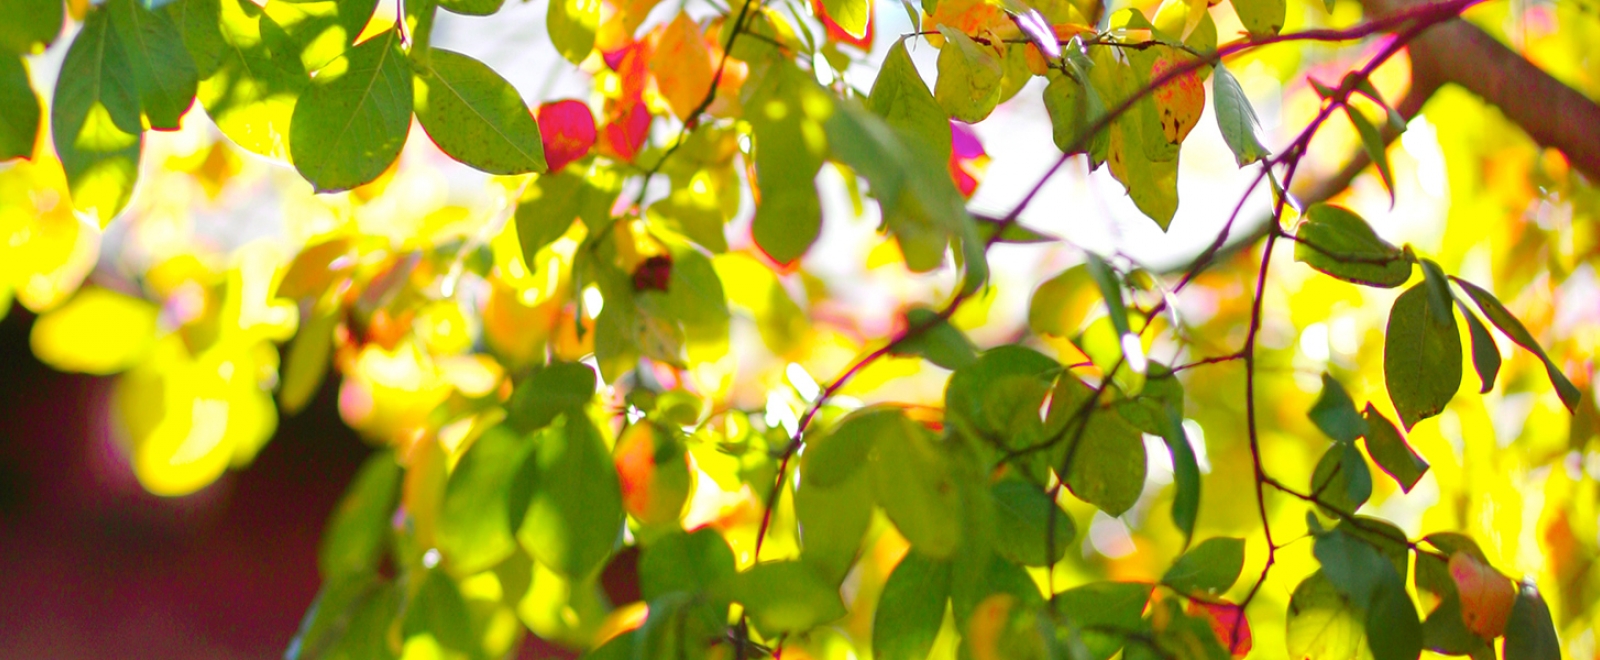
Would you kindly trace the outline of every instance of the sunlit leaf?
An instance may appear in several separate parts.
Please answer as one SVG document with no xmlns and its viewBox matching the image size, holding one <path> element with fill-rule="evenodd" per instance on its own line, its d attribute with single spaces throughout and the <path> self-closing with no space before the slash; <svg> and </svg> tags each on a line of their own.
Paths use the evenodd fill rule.
<svg viewBox="0 0 1600 660">
<path fill-rule="evenodd" d="M 1382 240 L 1361 217 L 1341 207 L 1327 204 L 1316 204 L 1308 209 L 1296 235 L 1295 259 L 1331 276 L 1361 284 L 1389 288 L 1404 284 L 1411 276 L 1412 266 L 1399 249 Z"/>
<path fill-rule="evenodd" d="M 1550 358 L 1521 322 L 1514 316 L 1489 292 L 1469 282 L 1456 278 L 1452 278 L 1473 300 L 1488 319 L 1493 324 L 1517 344 L 1535 354 L 1544 362 L 1547 374 L 1562 401 L 1569 410 L 1575 410 L 1581 397 L 1581 392 L 1571 383 Z"/>
<path fill-rule="evenodd" d="M 281 160 L 289 159 L 291 120 L 297 101 L 310 82 L 300 58 L 291 53 L 268 50 L 262 35 L 280 29 L 249 0 L 219 0 L 221 38 L 227 47 L 221 49 L 221 59 L 210 76 L 201 81 L 196 95 L 211 118 L 229 139 L 249 151 Z M 186 38 L 192 42 L 191 48 L 211 48 L 209 38 L 199 34 L 190 38 L 191 28 L 185 27 Z M 205 20 L 203 14 L 195 20 Z"/>
<path fill-rule="evenodd" d="M 691 113 L 697 109 L 711 88 L 715 71 L 711 53 L 699 26 L 685 13 L 679 13 L 660 35 L 650 61 L 650 69 L 674 114 L 686 122 L 692 120 Z"/>
<path fill-rule="evenodd" d="M 1347 105 L 1345 109 L 1346 113 L 1357 132 L 1364 148 L 1376 166 L 1382 180 L 1389 191 L 1392 205 L 1394 197 L 1394 178 L 1387 154 L 1387 145 L 1376 127 L 1359 111 Z"/>
<path fill-rule="evenodd" d="M 625 510 L 643 525 L 676 525 L 693 485 L 684 445 L 667 430 L 649 422 L 641 422 L 624 429 L 613 449 L 613 458 L 620 480 Z"/>
<path fill-rule="evenodd" d="M 842 581 L 856 561 L 863 540 L 872 521 L 874 506 L 870 477 L 865 473 L 859 471 L 841 483 L 830 487 L 821 485 L 806 472 L 795 494 L 795 511 L 800 527 L 802 547 L 801 558 L 826 573 L 837 582 Z"/>
<path fill-rule="evenodd" d="M 34 354 L 40 361 L 60 371 L 105 375 L 120 372 L 146 359 L 155 345 L 159 309 L 148 302 L 107 289 L 90 286 L 82 289 L 65 305 L 42 315 L 34 323 L 30 336 L 30 344 Z"/>
<path fill-rule="evenodd" d="M 1462 373 L 1462 348 L 1452 312 L 1442 320 L 1429 311 L 1428 288 L 1426 284 L 1419 284 L 1409 289 L 1397 298 L 1391 310 L 1385 336 L 1384 363 L 1385 383 L 1404 426 L 1408 431 L 1419 421 L 1438 414 L 1454 395 L 1460 384 Z"/>
<path fill-rule="evenodd" d="M 1285 22 L 1286 4 L 1285 0 L 1231 0 L 1232 5 L 1242 24 L 1251 35 L 1257 37 L 1264 37 L 1278 34 Z"/>
<path fill-rule="evenodd" d="M 588 419 L 578 414 L 566 414 L 562 423 L 548 427 L 534 438 L 535 446 L 515 480 L 532 479 L 533 488 L 526 514 L 516 534 L 518 541 L 541 563 L 574 579 L 587 579 L 598 570 L 620 541 L 625 516 L 618 477 L 598 431 Z"/>
<path fill-rule="evenodd" d="M 452 471 L 444 495 L 436 541 L 451 570 L 460 575 L 472 574 L 490 568 L 512 554 L 517 548 L 507 509 L 508 493 L 515 472 L 533 446 L 529 439 L 504 426 L 498 426 L 490 429 L 472 443 Z"/>
<path fill-rule="evenodd" d="M 351 49 L 343 58 L 328 69 L 344 68 L 338 75 L 325 69 L 296 104 L 291 124 L 290 149 L 296 169 L 320 192 L 344 191 L 378 178 L 398 156 L 409 132 L 413 101 L 412 75 L 400 49 L 398 33 L 392 29 Z"/>
<path fill-rule="evenodd" d="M 734 555 L 727 542 L 713 529 L 704 528 L 691 532 L 676 532 L 658 538 L 644 549 L 639 562 L 639 575 L 640 593 L 646 601 L 653 601 L 671 592 L 700 593 L 730 579 L 736 574 Z M 727 601 L 722 601 L 721 608 L 725 614 Z"/>
<path fill-rule="evenodd" d="M 754 625 L 767 634 L 802 632 L 844 616 L 847 612 L 837 589 L 819 575 L 814 568 L 802 562 L 783 561 L 758 564 L 733 578 L 728 589 L 734 600 L 743 604 Z"/>
<path fill-rule="evenodd" d="M 430 637 L 433 644 L 460 653 L 470 653 L 476 650 L 477 645 L 468 605 L 456 583 L 444 571 L 430 570 L 425 572 L 415 595 L 408 601 L 401 627 L 402 634 L 409 640 L 423 634 Z"/>
<path fill-rule="evenodd" d="M 211 77 L 221 62 L 228 45 L 224 40 L 219 23 L 221 19 L 221 0 L 177 0 L 166 4 L 161 9 L 171 20 L 182 37 L 183 43 L 195 67 L 198 78 L 203 79 Z"/>
<path fill-rule="evenodd" d="M 931 153 L 945 160 L 951 151 L 951 134 L 948 128 L 949 116 L 940 106 L 916 70 L 902 40 L 891 47 L 867 99 L 867 108 L 884 119 L 889 125 L 930 146 Z"/>
<path fill-rule="evenodd" d="M 594 369 L 583 363 L 555 362 L 529 375 L 514 391 L 508 405 L 507 423 L 524 432 L 537 430 L 549 425 L 561 414 L 578 414 L 594 396 L 597 381 Z"/>
<path fill-rule="evenodd" d="M 966 335 L 943 319 L 939 318 L 935 312 L 926 308 L 917 307 L 907 310 L 905 317 L 906 328 L 927 328 L 902 343 L 897 353 L 920 355 L 929 361 L 947 369 L 956 370 L 972 363 L 976 358 L 976 349 Z"/>
<path fill-rule="evenodd" d="M 1110 515 L 1120 515 L 1133 506 L 1144 487 L 1147 465 L 1147 456 L 1141 433 L 1113 412 L 1106 410 L 1094 410 L 1089 413 L 1086 427 L 1074 423 L 1062 431 L 1066 440 L 1053 456 L 1058 473 L 1065 467 L 1065 483 L 1075 496 L 1100 508 Z"/>
<path fill-rule="evenodd" d="M 143 142 L 139 95 L 131 65 L 106 9 L 91 10 L 62 63 L 55 89 L 50 118 L 54 144 L 71 190 L 74 208 L 93 213 L 103 225 L 122 210 L 133 194 Z"/>
<path fill-rule="evenodd" d="M 872 3 L 867 0 L 821 0 L 828 16 L 842 29 L 851 36 L 859 38 L 866 36 L 871 13 Z"/>
<path fill-rule="evenodd" d="M 954 552 L 961 538 L 961 499 L 950 459 L 927 430 L 914 423 L 907 421 L 885 426 L 884 434 L 878 436 L 867 459 L 875 498 L 898 529 L 918 550 L 933 558 L 947 558 Z"/>
<path fill-rule="evenodd" d="M 486 16 L 496 13 L 502 5 L 505 0 L 438 0 L 438 7 L 454 13 L 473 16 Z"/>
<path fill-rule="evenodd" d="M 1491 640 L 1504 633 L 1518 596 L 1518 590 L 1511 580 L 1467 552 L 1457 551 L 1451 554 L 1448 564 L 1449 573 L 1456 589 L 1462 620 L 1468 630 L 1482 639 Z"/>
<path fill-rule="evenodd" d="M 519 174 L 546 169 L 540 129 L 515 88 L 486 65 L 468 56 L 442 49 L 432 49 L 425 65 L 419 68 L 412 85 L 416 118 L 441 150 L 452 157 L 477 169 L 494 174 Z M 308 94 L 307 101 L 317 97 Z"/>
</svg>

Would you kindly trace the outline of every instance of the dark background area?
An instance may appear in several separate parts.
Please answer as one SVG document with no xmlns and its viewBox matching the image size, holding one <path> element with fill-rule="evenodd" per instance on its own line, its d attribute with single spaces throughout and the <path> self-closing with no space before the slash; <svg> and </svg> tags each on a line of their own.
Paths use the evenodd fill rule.
<svg viewBox="0 0 1600 660">
<path fill-rule="evenodd" d="M 314 403 L 296 417 L 281 418 L 276 435 L 251 465 L 190 496 L 167 499 L 144 493 L 112 441 L 108 409 L 114 379 L 55 372 L 34 359 L 27 339 L 34 317 L 15 306 L 0 324 L 0 658 L 280 658 L 319 585 L 315 556 L 324 522 L 369 449 L 338 419 L 335 388 L 326 382 Z"/>
</svg>

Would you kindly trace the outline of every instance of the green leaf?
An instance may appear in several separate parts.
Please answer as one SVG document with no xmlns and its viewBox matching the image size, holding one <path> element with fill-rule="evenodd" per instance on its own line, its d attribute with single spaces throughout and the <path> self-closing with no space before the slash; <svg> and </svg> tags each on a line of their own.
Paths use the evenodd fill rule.
<svg viewBox="0 0 1600 660">
<path fill-rule="evenodd" d="M 551 0 L 547 13 L 547 25 L 552 43 L 564 58 L 575 65 L 581 64 L 594 48 L 596 34 L 600 18 L 600 0 Z"/>
<path fill-rule="evenodd" d="M 877 437 L 867 459 L 873 486 L 874 497 L 894 524 L 913 547 L 934 558 L 947 558 L 954 552 L 962 537 L 961 496 L 949 458 L 929 432 L 918 424 L 907 421 L 885 426 L 884 434 Z"/>
<path fill-rule="evenodd" d="M 111 28 L 109 10 L 97 7 L 88 13 L 62 64 L 54 92 L 50 120 L 55 148 L 65 172 L 75 209 L 92 212 L 103 226 L 124 208 L 131 197 L 137 177 L 143 141 L 138 95 L 133 71 L 116 32 Z"/>
<path fill-rule="evenodd" d="M 477 646 L 468 606 L 457 585 L 445 572 L 438 570 L 426 570 L 416 593 L 407 601 L 402 626 L 402 635 L 407 638 L 423 634 L 430 635 L 442 647 L 462 653 L 472 654 Z"/>
<path fill-rule="evenodd" d="M 1204 541 L 1180 557 L 1161 579 L 1164 584 L 1182 593 L 1215 596 L 1225 593 L 1236 582 L 1243 567 L 1245 555 L 1245 541 L 1239 538 L 1213 537 Z"/>
<path fill-rule="evenodd" d="M 1030 348 L 1018 345 L 1002 345 L 986 351 L 972 364 L 957 370 L 946 384 L 944 405 L 948 424 L 973 428 L 979 435 L 998 436 L 1005 440 L 1014 430 L 1015 413 L 1027 414 L 1030 404 L 1033 417 L 1037 420 L 1037 412 L 1052 381 L 1061 368 L 1057 361 Z M 1008 380 L 1034 381 L 1040 387 L 1038 397 L 1018 401 L 1002 383 Z M 1018 447 L 1017 439 L 1011 438 L 1011 447 Z"/>
<path fill-rule="evenodd" d="M 327 657 L 327 651 L 345 635 L 354 618 L 351 613 L 358 613 L 377 597 L 385 597 L 393 594 L 392 587 L 374 576 L 363 574 L 336 579 L 325 579 L 303 617 L 298 628 L 285 653 L 285 660 L 300 660 Z"/>
<path fill-rule="evenodd" d="M 1066 471 L 1065 483 L 1075 496 L 1100 508 L 1111 516 L 1121 515 L 1133 506 L 1143 489 L 1147 467 L 1147 456 L 1141 433 L 1110 410 L 1097 409 L 1089 412 L 1086 428 L 1081 433 L 1075 424 L 1062 432 L 1067 441 L 1061 443 L 1055 462 L 1057 472 Z"/>
<path fill-rule="evenodd" d="M 541 563 L 576 580 L 588 579 L 598 571 L 620 540 L 625 518 L 618 475 L 598 431 L 586 417 L 575 413 L 563 416 L 564 422 L 547 427 L 534 440 L 536 448 L 526 459 L 531 462 L 534 485 L 526 516 L 517 532 L 517 540 Z"/>
<path fill-rule="evenodd" d="M 1387 155 L 1387 145 L 1377 128 L 1359 111 L 1346 104 L 1345 109 L 1361 140 L 1364 148 L 1377 168 L 1381 178 L 1389 192 L 1391 197 L 1391 207 L 1394 202 L 1394 180 L 1392 170 Z"/>
<path fill-rule="evenodd" d="M 754 135 L 754 156 L 760 199 L 752 225 L 752 234 L 757 245 L 776 262 L 789 264 L 803 255 L 821 233 L 821 208 L 815 182 L 827 145 L 816 139 L 821 122 L 830 113 L 831 99 L 803 72 L 787 62 L 771 66 L 750 104 L 755 111 L 749 113 Z"/>
<path fill-rule="evenodd" d="M 822 4 L 828 16 L 842 29 L 853 37 L 860 38 L 865 36 L 871 13 L 871 2 L 867 0 L 823 0 Z"/>
<path fill-rule="evenodd" d="M 1442 323 L 1453 322 L 1454 316 L 1451 305 L 1452 296 L 1449 286 L 1449 281 L 1438 264 L 1430 259 L 1422 258 L 1420 262 L 1425 278 L 1424 282 L 1428 288 L 1428 301 L 1429 309 L 1433 319 L 1437 322 Z"/>
<path fill-rule="evenodd" d="M 306 319 L 289 345 L 282 371 L 282 379 L 279 391 L 279 404 L 285 413 L 292 415 L 303 410 L 320 388 L 329 366 L 334 340 L 334 332 L 344 316 L 340 308 L 336 307 L 331 310 L 314 309 L 312 314 Z"/>
<path fill-rule="evenodd" d="M 939 31 L 947 41 L 940 51 L 937 62 L 938 72 L 933 95 L 941 108 L 952 118 L 968 123 L 975 123 L 987 117 L 999 102 L 1003 69 L 1000 56 L 990 48 L 979 44 L 965 34 L 949 26 L 939 25 Z"/>
<path fill-rule="evenodd" d="M 1552 619 L 1550 610 L 1534 585 L 1525 581 L 1520 586 L 1506 629 L 1503 648 L 1504 660 L 1559 660 L 1561 656 L 1561 647 Z"/>
<path fill-rule="evenodd" d="M 229 45 L 225 42 L 219 25 L 221 18 L 221 5 L 219 0 L 176 0 L 161 8 L 182 36 L 183 44 L 195 66 L 198 79 L 208 78 L 215 73 Z"/>
<path fill-rule="evenodd" d="M 390 534 L 390 520 L 397 500 L 402 471 L 388 451 L 376 452 L 365 462 L 335 509 L 322 537 L 318 555 L 318 568 L 324 580 L 369 573 L 376 570 Z"/>
<path fill-rule="evenodd" d="M 1320 459 L 1314 471 L 1312 481 L 1312 493 L 1330 508 L 1348 513 L 1352 513 L 1366 502 L 1366 498 L 1356 498 L 1361 492 L 1362 474 L 1366 472 L 1367 493 L 1370 497 L 1370 477 L 1364 461 L 1351 461 L 1349 451 L 1356 451 L 1359 459 L 1359 450 L 1355 450 L 1353 445 L 1334 444 Z"/>
<path fill-rule="evenodd" d="M 198 76 L 195 64 L 185 46 L 182 35 L 169 13 L 149 11 L 139 0 L 109 0 L 105 5 L 133 72 L 143 114 L 152 128 L 158 130 L 177 130 L 182 117 L 192 105 L 198 84 Z"/>
<path fill-rule="evenodd" d="M 451 473 L 443 498 L 435 540 L 453 572 L 460 575 L 470 575 L 490 568 L 512 554 L 517 548 L 508 510 L 508 492 L 517 470 L 532 448 L 532 442 L 505 426 L 497 426 L 490 429 L 472 443 Z"/>
<path fill-rule="evenodd" d="M 1122 294 L 1120 276 L 1101 258 L 1097 254 L 1089 253 L 1086 258 L 1086 266 L 1089 273 L 1099 288 L 1106 305 L 1111 321 L 1119 337 L 1127 336 L 1131 331 Z"/>
<path fill-rule="evenodd" d="M 1004 594 L 1011 597 L 1014 605 L 1026 608 L 1045 604 L 1039 588 L 1027 570 L 991 552 L 968 552 L 951 561 L 951 610 L 955 620 L 964 630 L 972 620 L 973 614 L 982 601 L 994 594 Z"/>
<path fill-rule="evenodd" d="M 1481 386 L 1480 393 L 1487 393 L 1492 390 L 1502 361 L 1497 344 L 1485 325 L 1461 300 L 1455 301 L 1467 323 L 1472 346 L 1472 357 L 1475 370 L 1480 378 Z"/>
<path fill-rule="evenodd" d="M 734 576 L 737 572 L 734 554 L 726 540 L 714 529 L 704 527 L 691 532 L 678 531 L 656 539 L 644 548 L 638 563 L 640 592 L 644 600 L 653 601 L 672 592 L 695 594 L 705 591 Z M 722 601 L 721 606 L 722 615 L 726 615 L 727 601 Z"/>
<path fill-rule="evenodd" d="M 442 49 L 432 49 L 426 65 L 419 65 L 413 83 L 414 108 L 419 123 L 444 153 L 474 168 L 491 174 L 512 175 L 545 170 L 546 166 L 539 127 L 515 88 L 485 64 L 465 55 Z"/>
<path fill-rule="evenodd" d="M 1493 648 L 1482 639 L 1467 629 L 1464 622 L 1460 599 L 1454 592 L 1441 601 L 1432 613 L 1428 615 L 1422 625 L 1424 646 L 1434 651 L 1450 655 L 1470 655 L 1476 658 L 1495 658 Z"/>
<path fill-rule="evenodd" d="M 1344 531 L 1342 527 L 1317 536 L 1313 548 L 1313 553 L 1322 566 L 1321 572 L 1335 588 L 1348 597 L 1356 606 L 1365 609 L 1370 607 L 1382 585 L 1392 578 L 1399 579 L 1391 563 L 1371 545 Z"/>
<path fill-rule="evenodd" d="M 1124 186 L 1127 193 L 1140 211 L 1153 220 L 1165 232 L 1170 225 L 1179 204 L 1177 183 L 1178 157 L 1163 161 L 1152 160 L 1145 153 L 1144 145 L 1150 140 L 1165 140 L 1161 135 L 1151 136 L 1143 134 L 1136 118 L 1125 115 L 1113 123 L 1110 133 L 1107 156 L 1112 175 Z"/>
<path fill-rule="evenodd" d="M 995 523 L 995 551 L 1010 562 L 1026 566 L 1050 566 L 1061 560 L 1077 533 L 1072 518 L 1065 512 L 1040 488 L 1019 479 L 1009 478 L 991 484 L 989 491 L 994 501 Z"/>
<path fill-rule="evenodd" d="M 1446 317 L 1446 322 L 1441 322 L 1429 311 L 1428 286 L 1424 283 L 1412 287 L 1398 297 L 1391 310 L 1386 332 L 1384 356 L 1385 382 L 1404 427 L 1408 431 L 1419 421 L 1438 414 L 1451 399 L 1459 388 L 1462 374 L 1462 349 L 1453 313 Z"/>
<path fill-rule="evenodd" d="M 1213 108 L 1218 125 L 1225 142 L 1233 153 L 1237 164 L 1241 167 L 1270 156 L 1270 152 L 1260 141 L 1256 132 L 1259 122 L 1250 102 L 1236 78 L 1220 63 L 1214 68 L 1213 81 Z M 1279 26 L 1285 0 L 1241 0 L 1233 4 L 1238 11 L 1241 3 L 1249 4 L 1275 4 L 1280 12 Z"/>
<path fill-rule="evenodd" d="M 1043 93 L 1043 101 L 1052 124 L 1052 140 L 1062 153 L 1084 153 L 1087 148 L 1087 141 L 1081 135 L 1104 109 L 1091 106 L 1099 102 L 1091 87 L 1087 89 L 1078 79 L 1051 69 L 1047 75 L 1048 83 Z M 1081 143 L 1078 149 L 1073 148 Z"/>
<path fill-rule="evenodd" d="M 1368 632 L 1368 644 L 1375 660 L 1417 660 L 1423 648 L 1424 630 L 1415 605 L 1406 591 L 1404 582 L 1389 569 L 1376 589 L 1366 617 L 1366 628 Z"/>
<path fill-rule="evenodd" d="M 947 562 L 930 559 L 911 549 L 893 569 L 886 581 L 874 615 L 872 630 L 873 657 L 882 660 L 924 660 L 928 657 L 943 622 L 950 590 L 950 567 Z"/>
<path fill-rule="evenodd" d="M 1318 660 L 1344 660 L 1368 657 L 1365 622 L 1360 609 L 1318 570 L 1295 587 L 1288 606 L 1285 639 L 1288 657 Z"/>
<path fill-rule="evenodd" d="M 1174 483 L 1176 491 L 1174 496 L 1171 513 L 1175 526 L 1184 533 L 1186 545 L 1192 536 L 1198 513 L 1201 493 L 1200 486 L 1200 473 L 1196 457 L 1176 408 L 1167 408 L 1168 421 L 1164 426 L 1161 434 L 1171 454 L 1174 467 Z"/>
<path fill-rule="evenodd" d="M 1306 219 L 1296 234 L 1295 259 L 1331 276 L 1355 283 L 1384 288 L 1393 288 L 1405 283 L 1411 276 L 1412 266 L 1401 250 L 1379 238 L 1363 218 L 1342 207 L 1326 204 L 1316 204 L 1306 211 Z"/>
<path fill-rule="evenodd" d="M 863 540 L 872 522 L 874 506 L 870 478 L 864 473 L 858 472 L 842 483 L 831 487 L 819 485 L 814 479 L 803 479 L 796 490 L 794 505 L 801 532 L 801 559 L 825 571 L 836 583 L 842 581 L 855 562 Z"/>
<path fill-rule="evenodd" d="M 1254 37 L 1265 37 L 1278 34 L 1284 25 L 1286 10 L 1286 0 L 1232 0 L 1233 7 L 1245 29 Z"/>
<path fill-rule="evenodd" d="M 295 52 L 270 50 L 264 42 L 264 35 L 283 31 L 250 0 L 219 0 L 220 36 L 226 45 L 211 75 L 201 82 L 196 94 L 210 117 L 227 137 L 246 150 L 278 160 L 289 158 L 291 118 L 300 95 L 311 84 L 304 65 Z M 205 42 L 209 39 L 197 34 L 190 39 Z M 207 17 L 201 16 L 194 20 L 203 21 Z"/>
<path fill-rule="evenodd" d="M 889 51 L 868 96 L 866 107 L 896 129 L 913 139 L 929 146 L 932 154 L 943 162 L 949 160 L 952 138 L 948 115 L 940 106 L 918 73 L 906 49 L 904 40 L 899 40 Z"/>
<path fill-rule="evenodd" d="M 0 161 L 16 158 L 32 158 L 41 124 L 42 111 L 39 98 L 31 86 L 26 63 L 20 56 L 0 55 Z"/>
<path fill-rule="evenodd" d="M 411 121 L 413 97 L 412 75 L 400 50 L 398 33 L 391 29 L 349 50 L 343 57 L 323 69 L 295 106 L 291 122 L 290 151 L 296 168 L 320 193 L 347 190 L 376 179 L 395 161 L 405 143 Z"/>
<path fill-rule="evenodd" d="M 1028 321 L 1030 330 L 1038 334 L 1069 338 L 1082 329 L 1083 323 L 1090 310 L 1084 292 L 1094 283 L 1085 263 L 1072 267 L 1041 283 L 1034 291 L 1030 300 Z"/>
<path fill-rule="evenodd" d="M 563 236 L 579 216 L 584 203 L 591 190 L 583 175 L 574 168 L 567 168 L 559 172 L 537 176 L 529 182 L 515 212 L 516 229 L 523 258 L 530 273 L 537 272 L 536 256 L 539 250 Z"/>
<path fill-rule="evenodd" d="M 743 604 L 754 625 L 765 635 L 801 632 L 843 617 L 847 612 L 837 589 L 808 564 L 794 561 L 760 563 L 733 578 L 729 590 L 734 600 Z"/>
<path fill-rule="evenodd" d="M 936 365 L 951 370 L 956 370 L 974 363 L 977 358 L 975 347 L 967 336 L 932 310 L 918 306 L 907 310 L 905 316 L 906 328 L 927 328 L 914 336 L 908 336 L 893 353 L 899 355 L 919 355 Z"/>
<path fill-rule="evenodd" d="M 1134 398 L 1117 400 L 1114 405 L 1116 412 L 1125 420 L 1143 432 L 1155 435 L 1166 435 L 1172 430 L 1169 423 L 1175 421 L 1181 425 L 1185 397 L 1183 385 L 1167 366 L 1156 362 L 1150 362 L 1147 367 L 1147 376 L 1144 386 Z"/>
<path fill-rule="evenodd" d="M 1384 417 L 1369 401 L 1363 414 L 1367 425 L 1366 444 L 1367 450 L 1372 459 L 1399 484 L 1404 492 L 1409 492 L 1429 468 L 1429 464 L 1412 449 L 1391 421 Z"/>
<path fill-rule="evenodd" d="M 560 414 L 581 415 L 583 408 L 594 398 L 597 382 L 594 369 L 586 364 L 574 362 L 554 362 L 529 376 L 515 388 L 508 405 L 507 424 L 520 432 L 530 432 L 549 426 Z"/>
<path fill-rule="evenodd" d="M 1323 390 L 1307 415 L 1326 435 L 1343 445 L 1348 445 L 1368 432 L 1366 423 L 1358 412 L 1352 399 L 1339 382 L 1326 372 L 1322 376 Z"/>
<path fill-rule="evenodd" d="M 43 52 L 60 34 L 65 14 L 62 0 L 0 0 L 0 16 L 6 17 L 4 21 L 0 21 L 0 50 L 19 55 L 31 55 Z"/>
<path fill-rule="evenodd" d="M 438 0 L 438 6 L 448 11 L 458 14 L 476 16 L 487 16 L 495 13 L 503 6 L 504 0 Z"/>
<path fill-rule="evenodd" d="M 1488 319 L 1514 342 L 1539 357 L 1544 363 L 1548 376 L 1565 406 L 1571 411 L 1575 411 L 1582 394 L 1562 373 L 1521 322 L 1517 319 L 1489 292 L 1467 281 L 1457 278 L 1451 278 L 1469 295 Z"/>
<path fill-rule="evenodd" d="M 917 433 L 920 427 L 906 416 L 900 408 L 889 406 L 873 406 L 854 411 L 846 416 L 828 433 L 820 438 L 810 440 L 802 457 L 802 474 L 806 482 L 826 487 L 834 487 L 844 483 L 862 467 L 881 438 L 886 442 Z"/>
<path fill-rule="evenodd" d="M 1153 590 L 1153 585 L 1147 583 L 1127 582 L 1096 582 L 1069 589 L 1055 595 L 1052 599 L 1053 609 L 1064 614 L 1083 631 L 1082 639 L 1097 660 L 1106 660 L 1122 647 L 1126 633 L 1141 633 L 1149 627 L 1142 616 Z"/>
</svg>

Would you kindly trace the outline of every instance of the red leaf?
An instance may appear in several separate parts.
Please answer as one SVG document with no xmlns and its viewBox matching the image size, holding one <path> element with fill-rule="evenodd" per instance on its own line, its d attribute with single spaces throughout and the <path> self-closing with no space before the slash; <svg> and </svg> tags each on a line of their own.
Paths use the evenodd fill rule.
<svg viewBox="0 0 1600 660">
<path fill-rule="evenodd" d="M 969 198 L 975 193 L 982 175 L 986 170 L 989 159 L 975 132 L 967 124 L 951 121 L 952 137 L 952 151 L 948 165 L 953 179 L 963 196 Z"/>
<path fill-rule="evenodd" d="M 604 147 L 613 155 L 625 161 L 632 162 L 644 144 L 647 137 L 651 119 L 648 109 L 642 101 L 636 100 L 619 112 L 608 122 L 603 131 Z"/>
<path fill-rule="evenodd" d="M 1240 606 L 1228 603 L 1207 603 L 1191 600 L 1186 610 L 1191 615 L 1204 614 L 1208 619 L 1222 646 L 1231 650 L 1231 655 L 1236 658 L 1243 658 L 1251 651 L 1253 643 L 1253 638 L 1248 620 L 1243 614 Z"/>
<path fill-rule="evenodd" d="M 663 292 L 667 291 L 672 267 L 672 259 L 666 255 L 657 255 L 650 257 L 639 264 L 632 275 L 634 290 L 640 292 L 652 290 Z"/>
<path fill-rule="evenodd" d="M 550 173 L 558 172 L 569 163 L 587 155 L 596 143 L 597 131 L 594 119 L 587 105 L 580 101 L 568 99 L 543 104 L 538 109 L 537 118 L 541 134 L 544 152 Z"/>
</svg>

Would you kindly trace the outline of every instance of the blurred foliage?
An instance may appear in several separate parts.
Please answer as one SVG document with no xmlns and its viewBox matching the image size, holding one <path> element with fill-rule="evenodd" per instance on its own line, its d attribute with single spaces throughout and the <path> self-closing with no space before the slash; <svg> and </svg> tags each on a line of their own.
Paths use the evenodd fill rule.
<svg viewBox="0 0 1600 660">
<path fill-rule="evenodd" d="M 1444 2 L 1404 20 L 1363 16 L 1352 2 L 1288 0 L 1103 4 L 1086 0 L 929 0 L 903 4 L 913 34 L 883 34 L 877 14 L 895 3 L 550 0 L 546 24 L 558 61 L 591 81 L 589 96 L 529 106 L 501 71 L 431 43 L 439 13 L 495 15 L 499 0 L 106 0 L 0 0 L 0 298 L 34 311 L 33 352 L 57 369 L 115 376 L 118 434 L 131 472 L 154 494 L 184 496 L 248 465 L 278 424 L 335 381 L 341 417 L 377 448 L 330 519 L 318 562 L 324 585 L 288 651 L 288 658 L 506 658 L 530 634 L 600 658 L 1230 658 L 1594 657 L 1600 615 L 1600 426 L 1591 373 L 1600 338 L 1595 189 L 1558 152 L 1541 149 L 1481 101 L 1447 87 L 1413 118 L 1392 107 L 1407 83 L 1400 41 L 1377 39 L 1463 14 L 1569 85 L 1600 96 L 1593 4 Z M 1177 214 L 1179 155 L 1250 170 L 1274 209 L 1263 233 L 1165 272 L 1116 252 L 1089 252 L 1016 222 L 1032 195 L 998 218 L 968 210 L 991 162 L 973 123 L 1042 104 L 1060 160 L 1105 170 L 1164 232 Z M 1337 199 L 1300 207 L 1294 178 L 1327 177 L 1358 149 L 1376 163 Z M 1373 218 L 1413 195 L 1434 199 L 1443 222 L 1386 226 Z M 850 253 L 825 232 L 850 223 L 833 205 L 881 223 Z M 1273 123 L 1301 133 L 1289 141 L 1257 127 L 1261 89 L 1283 90 Z M 1222 148 L 1192 145 L 1209 97 Z M 49 94 L 35 89 L 41 61 L 64 50 Z M 1482 393 L 1460 392 L 1469 358 Z"/>
</svg>

